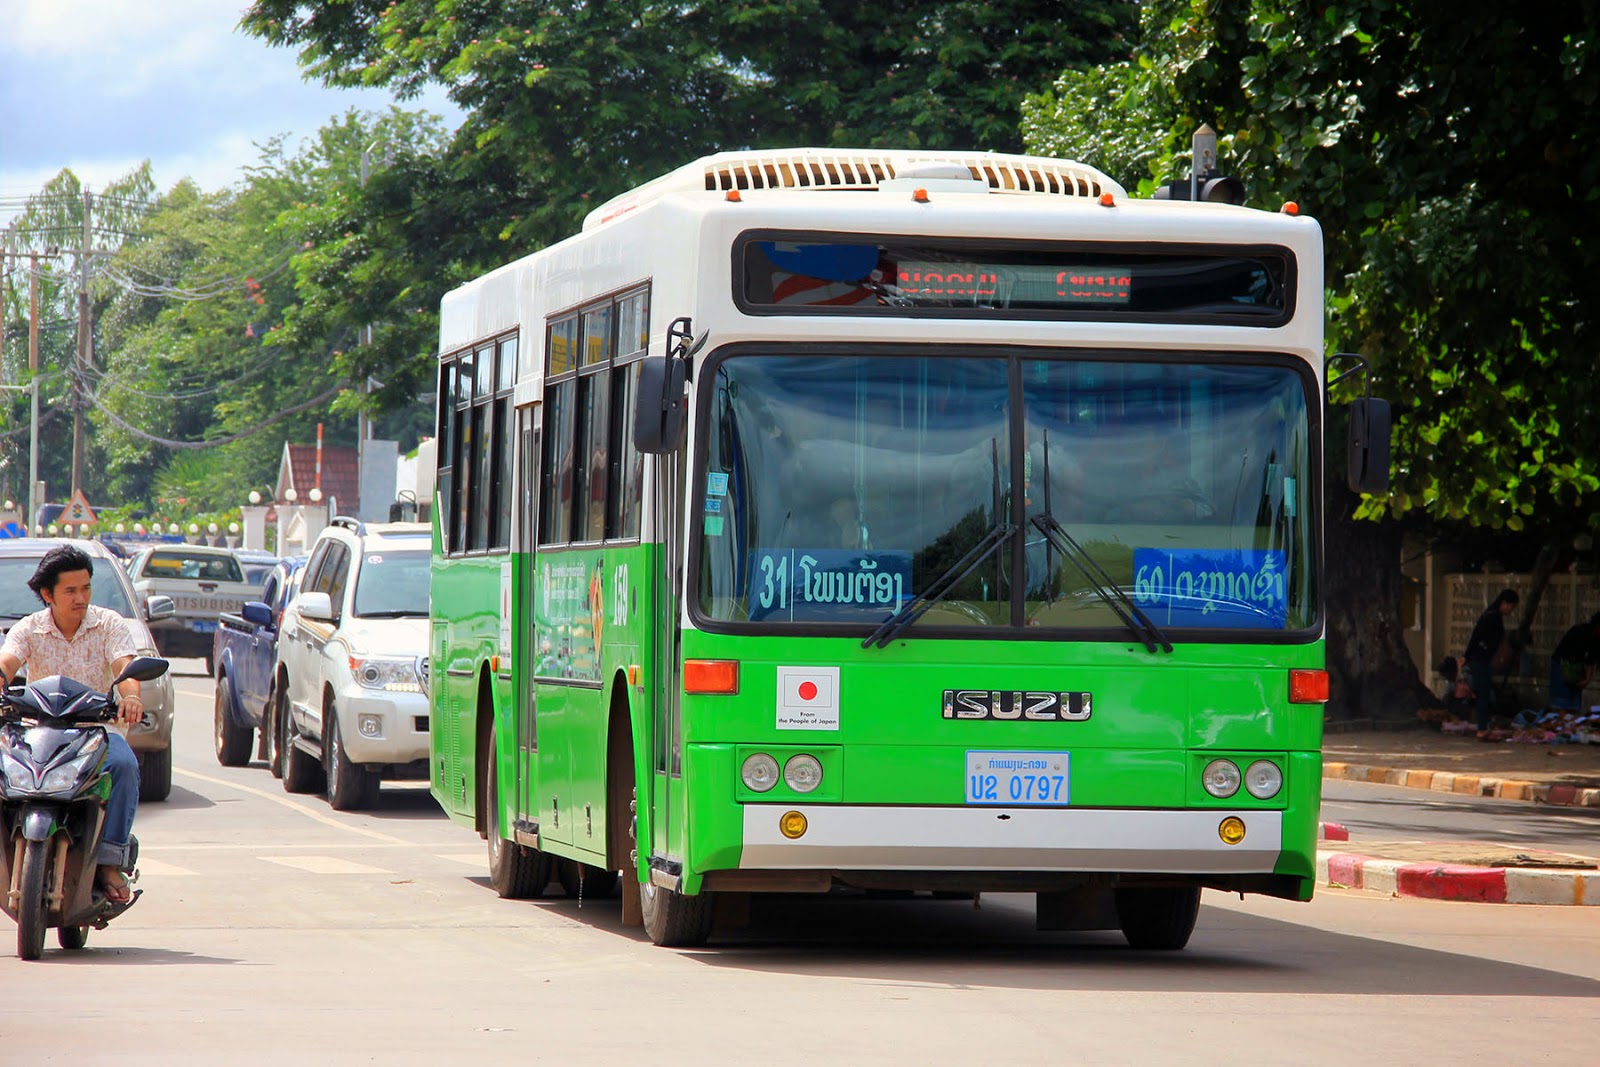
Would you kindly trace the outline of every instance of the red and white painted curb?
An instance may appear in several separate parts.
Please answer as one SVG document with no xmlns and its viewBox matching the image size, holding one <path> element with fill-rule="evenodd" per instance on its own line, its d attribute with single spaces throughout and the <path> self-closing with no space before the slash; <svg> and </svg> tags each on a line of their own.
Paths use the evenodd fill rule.
<svg viewBox="0 0 1600 1067">
<path fill-rule="evenodd" d="M 1600 871 L 1507 868 L 1381 859 L 1343 852 L 1319 851 L 1317 855 L 1318 885 L 1359 889 L 1399 896 L 1492 903 L 1600 906 Z"/>
<path fill-rule="evenodd" d="M 1323 778 L 1361 781 L 1464 795 L 1528 801 L 1556 805 L 1600 807 L 1600 788 L 1582 788 L 1571 785 L 1557 785 L 1512 779 L 1438 771 L 1402 769 L 1328 761 L 1323 768 Z"/>
</svg>

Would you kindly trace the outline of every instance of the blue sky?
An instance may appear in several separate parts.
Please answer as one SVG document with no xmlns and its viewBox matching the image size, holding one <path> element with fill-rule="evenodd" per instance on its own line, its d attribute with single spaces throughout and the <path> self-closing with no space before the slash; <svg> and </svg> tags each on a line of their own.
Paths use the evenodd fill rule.
<svg viewBox="0 0 1600 1067">
<path fill-rule="evenodd" d="M 242 167 L 258 160 L 257 145 L 285 133 L 292 147 L 347 109 L 382 110 L 393 101 L 379 90 L 333 90 L 301 79 L 293 50 L 272 47 L 235 29 L 246 0 L 0 0 L 0 203 L 32 194 L 65 166 L 96 190 L 150 158 L 158 187 L 164 191 L 187 175 L 209 192 L 242 180 Z M 403 105 L 435 111 L 454 126 L 459 116 L 439 90 Z M 12 214 L 0 206 L 0 226 Z"/>
</svg>

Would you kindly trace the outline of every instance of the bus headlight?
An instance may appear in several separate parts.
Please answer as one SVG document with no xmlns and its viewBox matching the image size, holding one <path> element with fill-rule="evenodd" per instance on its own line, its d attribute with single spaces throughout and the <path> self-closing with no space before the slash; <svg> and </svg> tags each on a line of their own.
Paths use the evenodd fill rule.
<svg viewBox="0 0 1600 1067">
<path fill-rule="evenodd" d="M 1202 781 L 1205 790 L 1214 797 L 1221 799 L 1230 797 L 1236 793 L 1241 783 L 1241 775 L 1236 765 L 1228 759 L 1215 759 L 1208 764 L 1203 772 Z"/>
<path fill-rule="evenodd" d="M 1282 786 L 1283 778 L 1281 770 L 1273 763 L 1267 760 L 1258 760 L 1250 765 L 1245 773 L 1245 785 L 1249 793 L 1258 799 L 1266 800 L 1276 795 Z"/>
<path fill-rule="evenodd" d="M 745 759 L 741 768 L 741 779 L 747 788 L 756 792 L 767 792 L 775 786 L 778 780 L 779 767 L 776 760 L 770 755 L 763 753 L 755 753 Z"/>
<path fill-rule="evenodd" d="M 815 757 L 805 754 L 799 754 L 790 758 L 784 768 L 784 778 L 787 785 L 796 792 L 809 793 L 817 788 L 822 778 L 822 768 L 820 763 Z"/>
</svg>

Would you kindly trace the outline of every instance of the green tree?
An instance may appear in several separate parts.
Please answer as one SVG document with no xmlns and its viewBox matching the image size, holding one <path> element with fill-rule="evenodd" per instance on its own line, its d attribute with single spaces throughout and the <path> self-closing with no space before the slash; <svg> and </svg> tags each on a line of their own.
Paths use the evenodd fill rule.
<svg viewBox="0 0 1600 1067">
<path fill-rule="evenodd" d="M 1326 236 L 1331 348 L 1362 351 L 1374 361 L 1374 390 L 1396 403 L 1394 489 L 1389 497 L 1356 502 L 1333 487 L 1330 529 L 1330 657 L 1349 711 L 1402 713 L 1416 686 L 1398 632 L 1398 518 L 1458 521 L 1511 532 L 1533 526 L 1552 546 L 1600 523 L 1600 377 L 1591 372 L 1600 227 L 1600 160 L 1581 147 L 1595 139 L 1600 3 L 1588 0 L 1541 9 L 1538 18 L 1478 0 L 1335 0 L 1310 6 L 1274 0 L 1152 0 L 1143 11 L 1139 59 L 1085 74 L 1070 71 L 1027 106 L 1024 133 L 1035 148 L 1067 149 L 1093 163 L 1100 142 L 1134 185 L 1186 171 L 1187 132 L 1204 120 L 1224 134 L 1223 158 L 1248 181 L 1255 203 L 1270 206 L 1292 199 L 1320 220 Z M 1142 129 L 1159 147 L 1143 154 L 1131 147 Z M 1353 527 L 1338 521 L 1352 514 L 1387 520 Z"/>
<path fill-rule="evenodd" d="M 352 374 L 374 374 L 388 385 L 375 402 L 389 404 L 428 389 L 438 299 L 461 281 L 575 232 L 588 211 L 613 195 L 709 152 L 750 147 L 821 145 L 1017 149 L 1019 108 L 1023 95 L 1067 67 L 1093 63 L 1126 49 L 1138 6 L 1130 0 L 941 0 L 896 13 L 846 0 L 738 0 L 520 3 L 513 0 L 358 0 L 337 4 L 256 0 L 241 19 L 245 31 L 297 51 L 308 74 L 334 85 L 386 86 L 404 95 L 436 81 L 467 114 L 447 150 L 435 153 L 397 151 L 392 164 L 373 174 L 359 198 L 322 202 L 310 222 L 318 254 L 300 262 L 301 314 L 325 332 L 334 324 L 384 323 L 373 344 L 348 355 Z"/>
</svg>

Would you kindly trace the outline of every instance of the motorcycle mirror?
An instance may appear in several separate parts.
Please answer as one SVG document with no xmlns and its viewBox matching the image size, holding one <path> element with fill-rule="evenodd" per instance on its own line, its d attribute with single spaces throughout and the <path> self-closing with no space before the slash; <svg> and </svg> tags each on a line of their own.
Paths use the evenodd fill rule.
<svg viewBox="0 0 1600 1067">
<path fill-rule="evenodd" d="M 155 680 L 167 672 L 169 665 L 167 660 L 154 657 L 139 656 L 134 658 L 113 681 L 113 687 L 124 680 L 135 679 L 142 682 Z"/>
</svg>

